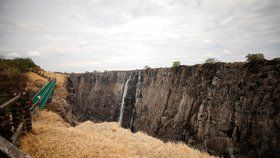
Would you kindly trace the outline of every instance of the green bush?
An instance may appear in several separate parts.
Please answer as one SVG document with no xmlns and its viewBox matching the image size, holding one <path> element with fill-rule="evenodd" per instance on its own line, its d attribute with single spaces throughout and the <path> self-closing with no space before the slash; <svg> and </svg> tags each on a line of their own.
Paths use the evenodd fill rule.
<svg viewBox="0 0 280 158">
<path fill-rule="evenodd" d="M 273 58 L 272 61 L 280 61 L 280 57 L 276 58 Z"/>
<path fill-rule="evenodd" d="M 172 65 L 172 68 L 176 69 L 180 67 L 181 63 L 180 65 L 180 61 L 174 61 Z"/>
<path fill-rule="evenodd" d="M 144 69 L 151 69 L 151 67 L 147 65 L 146 66 L 145 64 Z"/>
<path fill-rule="evenodd" d="M 219 62 L 217 59 L 213 58 L 209 58 L 205 60 L 205 63 L 212 63 Z"/>
<path fill-rule="evenodd" d="M 39 67 L 34 64 L 34 62 L 29 58 L 21 58 L 9 59 L 5 59 L 1 58 L 0 61 L 0 95 L 5 94 L 11 94 L 15 92 L 17 93 L 23 91 L 26 86 L 27 82 L 27 78 L 25 74 L 24 73 L 29 71 L 33 69 Z"/>
<path fill-rule="evenodd" d="M 3 96 L 0 95 L 0 105 L 4 103 L 9 100 L 7 97 Z"/>
<path fill-rule="evenodd" d="M 265 61 L 266 60 L 263 54 L 261 53 L 257 54 L 248 54 L 246 57 L 248 62 L 254 62 L 261 61 Z"/>
<path fill-rule="evenodd" d="M 11 94 L 15 92 L 19 92 L 23 90 L 26 86 L 27 77 L 26 77 L 24 73 L 20 72 L 20 70 L 13 67 L 12 67 L 6 63 L 0 62 L 0 94 Z"/>
<path fill-rule="evenodd" d="M 33 62 L 31 58 L 16 58 L 14 59 L 0 59 L 1 64 L 2 63 L 5 63 L 9 65 L 9 66 L 19 70 L 21 72 L 26 72 L 30 71 L 34 68 L 38 66 Z"/>
</svg>

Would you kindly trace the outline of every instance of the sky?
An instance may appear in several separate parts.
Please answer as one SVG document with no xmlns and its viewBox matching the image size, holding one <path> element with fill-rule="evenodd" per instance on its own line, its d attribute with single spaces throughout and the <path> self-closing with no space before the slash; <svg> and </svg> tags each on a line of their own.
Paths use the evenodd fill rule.
<svg viewBox="0 0 280 158">
<path fill-rule="evenodd" d="M 160 0 L 0 0 L 0 55 L 5 58 L 24 57 L 31 57 L 38 65 L 47 70 L 53 71 L 80 72 L 90 71 L 143 69 L 146 64 L 152 67 L 170 67 L 173 61 L 179 61 L 184 65 L 190 65 L 202 63 L 208 58 L 213 58 L 226 62 L 245 61 L 245 56 L 249 53 L 263 53 L 268 60 L 280 56 L 280 0 Z"/>
</svg>

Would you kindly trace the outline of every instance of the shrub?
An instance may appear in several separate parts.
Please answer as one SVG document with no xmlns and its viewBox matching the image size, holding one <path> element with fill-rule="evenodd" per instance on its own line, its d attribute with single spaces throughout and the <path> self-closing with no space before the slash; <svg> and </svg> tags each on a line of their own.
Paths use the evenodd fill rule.
<svg viewBox="0 0 280 158">
<path fill-rule="evenodd" d="M 263 57 L 265 56 L 261 53 L 258 54 L 248 54 L 246 57 L 248 62 L 265 61 L 266 59 Z"/>
<path fill-rule="evenodd" d="M 151 69 L 151 67 L 147 65 L 146 66 L 145 64 L 144 69 Z"/>
<path fill-rule="evenodd" d="M 34 68 L 38 67 L 32 60 L 31 58 L 16 58 L 14 59 L 0 59 L 1 64 L 2 63 L 5 63 L 11 67 L 12 67 L 19 70 L 21 72 L 27 72 L 33 69 Z"/>
<path fill-rule="evenodd" d="M 273 58 L 272 61 L 280 61 L 280 57 L 276 58 Z"/>
<path fill-rule="evenodd" d="M 27 78 L 24 72 L 27 72 L 33 69 L 37 68 L 39 67 L 35 65 L 31 58 L 21 58 L 9 59 L 5 59 L 1 58 L 0 61 L 0 95 L 5 94 L 11 94 L 15 92 L 17 93 L 23 91 L 26 86 L 27 82 Z"/>
<path fill-rule="evenodd" d="M 8 65 L 9 64 L 0 62 L 0 94 L 11 94 L 15 92 L 19 92 L 23 90 L 26 86 L 27 76 L 26 78 L 25 74 L 20 72 L 19 69 L 17 69 Z"/>
<path fill-rule="evenodd" d="M 181 63 L 180 65 L 180 61 L 174 61 L 172 67 L 172 68 L 176 69 L 180 67 Z"/>
<path fill-rule="evenodd" d="M 209 58 L 205 60 L 205 63 L 213 63 L 218 62 L 218 60 L 214 58 Z"/>
</svg>

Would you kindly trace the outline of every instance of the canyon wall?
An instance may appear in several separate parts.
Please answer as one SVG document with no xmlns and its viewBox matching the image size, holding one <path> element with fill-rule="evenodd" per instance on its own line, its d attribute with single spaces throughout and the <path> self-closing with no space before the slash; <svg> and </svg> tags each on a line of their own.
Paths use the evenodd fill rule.
<svg viewBox="0 0 280 158">
<path fill-rule="evenodd" d="M 152 136 L 168 141 L 181 141 L 195 147 L 209 152 L 216 155 L 227 157 L 278 157 L 280 153 L 280 88 L 279 84 L 280 74 L 280 62 L 272 61 L 255 63 L 219 63 L 189 66 L 182 66 L 176 69 L 168 68 L 150 69 L 135 71 L 117 71 L 98 73 L 72 74 L 69 79 L 72 84 L 71 96 L 73 112 L 82 121 L 86 120 L 101 121 L 119 121 L 124 128 L 129 128 L 134 132 L 139 131 L 143 131 Z"/>
</svg>

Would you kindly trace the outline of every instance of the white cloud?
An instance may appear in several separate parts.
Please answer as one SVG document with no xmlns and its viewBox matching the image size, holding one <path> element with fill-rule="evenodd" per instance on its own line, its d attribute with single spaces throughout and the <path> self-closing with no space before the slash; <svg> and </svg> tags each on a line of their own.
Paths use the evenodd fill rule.
<svg viewBox="0 0 280 158">
<path fill-rule="evenodd" d="M 222 20 L 221 23 L 222 25 L 230 23 L 232 21 L 233 17 L 229 16 L 231 17 L 228 17 Z"/>
<path fill-rule="evenodd" d="M 173 60 L 180 60 L 184 64 L 194 64 L 203 60 L 207 57 L 215 57 L 225 61 L 243 60 L 247 53 L 262 52 L 269 58 L 279 56 L 280 34 L 280 1 L 276 0 L 236 0 L 232 1 L 216 0 L 201 1 L 197 0 L 132 0 L 120 0 L 116 1 L 106 0 L 65 1 L 45 0 L 34 1 L 30 0 L 22 1 L 0 1 L 0 52 L 6 56 L 11 52 L 17 53 L 17 55 L 33 57 L 39 65 L 47 69 L 57 71 L 83 71 L 96 69 L 101 70 L 132 69 L 141 68 L 145 65 L 150 65 L 154 67 L 169 66 Z"/>
<path fill-rule="evenodd" d="M 4 57 L 11 58 L 18 58 L 23 56 L 18 53 L 9 53 Z"/>
<path fill-rule="evenodd" d="M 224 52 L 225 55 L 231 55 L 233 53 L 227 49 L 225 49 Z"/>
<path fill-rule="evenodd" d="M 36 57 L 40 56 L 40 53 L 36 51 L 31 51 L 27 53 L 27 56 L 30 57 Z"/>
</svg>

